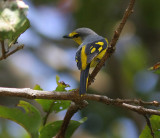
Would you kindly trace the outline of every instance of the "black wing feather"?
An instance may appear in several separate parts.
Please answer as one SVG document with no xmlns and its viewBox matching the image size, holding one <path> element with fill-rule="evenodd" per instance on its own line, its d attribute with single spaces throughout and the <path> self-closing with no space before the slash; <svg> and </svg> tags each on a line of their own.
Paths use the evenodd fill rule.
<svg viewBox="0 0 160 138">
<path fill-rule="evenodd" d="M 100 39 L 102 40 L 95 41 L 91 43 L 87 44 L 85 51 L 87 55 L 87 63 L 91 63 L 91 62 L 94 58 L 95 57 L 101 52 L 105 49 L 106 49 L 108 45 L 105 39 Z M 105 43 L 102 45 L 102 49 L 101 51 L 97 50 L 101 47 L 101 45 L 95 43 L 99 43 L 97 42 L 101 42 Z M 91 50 L 94 48 L 96 48 L 96 50 L 92 53 L 91 54 Z"/>
<path fill-rule="evenodd" d="M 80 71 L 81 67 L 81 52 L 82 48 L 80 49 L 76 52 L 76 56 L 75 59 L 77 63 L 77 66 Z"/>
<path fill-rule="evenodd" d="M 91 63 L 91 62 L 94 58 L 95 57 L 102 51 L 107 48 L 108 44 L 106 40 L 104 39 L 100 39 L 102 40 L 98 40 L 91 43 L 88 43 L 86 46 L 85 52 L 87 56 L 87 64 Z M 76 59 L 78 69 L 81 70 L 81 64 L 82 66 L 81 59 L 81 52 L 82 48 L 81 48 L 76 52 L 75 61 Z M 101 51 L 97 50 L 101 47 L 101 45 L 95 43 L 97 43 L 98 42 L 103 42 L 104 44 L 102 46 L 102 49 Z M 94 47 L 95 49 L 95 50 L 92 54 L 91 51 Z"/>
</svg>

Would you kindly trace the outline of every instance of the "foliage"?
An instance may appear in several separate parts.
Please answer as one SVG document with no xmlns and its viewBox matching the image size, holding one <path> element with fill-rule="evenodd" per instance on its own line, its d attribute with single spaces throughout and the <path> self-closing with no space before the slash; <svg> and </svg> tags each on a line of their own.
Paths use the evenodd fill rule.
<svg viewBox="0 0 160 138">
<path fill-rule="evenodd" d="M 159 132 L 160 124 L 160 116 L 152 115 L 150 118 L 150 120 L 154 134 L 155 134 L 155 138 L 159 138 L 160 136 L 160 130 Z M 149 127 L 147 126 L 149 125 L 146 125 L 140 136 L 140 138 L 152 138 Z"/>
<path fill-rule="evenodd" d="M 156 74 L 160 74 L 160 62 L 157 63 L 153 66 L 148 69 L 151 70 L 155 72 Z"/>
<path fill-rule="evenodd" d="M 28 10 L 28 6 L 26 5 L 21 1 L 17 1 L 13 0 L 15 1 L 10 1 L 2 3 L 1 1 L 1 3 L 3 7 L 1 8 L 0 9 L 0 41 L 8 40 L 8 45 L 10 46 L 15 43 L 18 38 L 24 31 L 28 29 L 30 25 L 29 21 L 26 17 L 26 11 Z"/>
<path fill-rule="evenodd" d="M 40 138 L 45 138 L 47 135 L 47 138 L 51 138 L 57 134 L 60 128 L 63 121 L 61 119 L 60 121 L 56 121 L 46 125 L 46 126 L 41 129 L 40 134 Z M 65 138 L 70 138 L 75 130 L 83 123 L 85 122 L 87 118 L 86 117 L 78 121 L 71 120 L 69 125 L 66 131 L 66 133 Z"/>
<path fill-rule="evenodd" d="M 40 127 L 41 121 L 42 120 L 40 114 L 40 113 L 34 106 L 29 103 L 24 101 L 20 101 L 16 108 L 11 108 L 4 106 L 0 105 L 0 117 L 2 117 L 8 119 L 9 119 L 16 122 L 25 128 L 30 135 L 30 136 L 34 138 L 38 137 L 38 128 Z"/>
<path fill-rule="evenodd" d="M 25 128 L 32 138 L 37 138 L 39 137 L 43 138 L 47 137 L 47 138 L 55 136 L 59 130 L 63 121 L 64 120 L 61 120 L 49 123 L 50 124 L 46 124 L 46 120 L 48 119 L 48 115 L 53 112 L 57 113 L 68 108 L 70 105 L 70 101 L 50 100 L 36 99 L 37 102 L 42 106 L 43 110 L 46 114 L 45 116 L 42 116 L 39 109 L 31 104 L 25 101 L 20 101 L 16 108 L 12 108 L 0 105 L 0 117 L 8 119 L 18 123 L 19 124 L 23 127 Z M 83 118 L 83 119 L 79 121 L 71 120 L 71 121 L 67 129 L 66 136 L 67 138 L 71 137 L 71 136 L 74 132 L 82 123 L 86 121 L 86 118 Z M 59 82 L 59 77 L 57 76 L 56 78 L 57 82 L 57 86 L 56 90 L 58 89 L 59 92 L 61 92 L 60 90 L 68 92 L 64 89 L 69 86 L 63 82 Z M 36 85 L 34 89 L 37 90 L 42 90 L 42 88 L 38 85 Z"/>
<path fill-rule="evenodd" d="M 50 112 L 55 111 L 57 113 L 68 108 L 70 104 L 70 101 L 58 100 L 50 100 L 40 99 L 35 100 L 40 104 L 41 104 L 42 107 L 45 112 Z M 55 91 L 61 92 L 62 91 L 64 92 L 65 91 L 67 92 L 65 88 L 69 87 L 69 85 L 64 83 L 65 82 L 59 82 L 59 78 L 60 80 L 59 76 L 56 76 L 56 78 L 57 86 Z M 38 85 L 36 85 L 34 89 L 37 90 L 44 90 Z"/>
</svg>

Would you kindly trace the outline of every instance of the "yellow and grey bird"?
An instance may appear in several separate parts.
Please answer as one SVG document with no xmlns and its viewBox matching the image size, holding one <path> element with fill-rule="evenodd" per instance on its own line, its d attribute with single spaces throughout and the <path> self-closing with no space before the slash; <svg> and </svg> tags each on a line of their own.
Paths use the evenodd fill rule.
<svg viewBox="0 0 160 138">
<path fill-rule="evenodd" d="M 89 69 L 96 66 L 100 60 L 104 55 L 108 47 L 108 40 L 105 38 L 99 35 L 92 30 L 88 28 L 79 28 L 75 30 L 68 35 L 63 36 L 64 38 L 68 38 L 72 39 L 77 43 L 79 44 L 78 50 L 76 52 L 75 61 L 76 59 L 78 69 L 81 71 L 80 78 L 80 85 L 79 94 L 82 95 L 86 93 L 88 84 Z"/>
</svg>

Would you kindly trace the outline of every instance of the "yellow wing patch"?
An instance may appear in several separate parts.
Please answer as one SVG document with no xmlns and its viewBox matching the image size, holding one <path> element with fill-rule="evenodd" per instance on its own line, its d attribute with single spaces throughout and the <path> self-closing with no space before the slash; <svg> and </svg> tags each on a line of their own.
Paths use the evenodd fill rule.
<svg viewBox="0 0 160 138">
<path fill-rule="evenodd" d="M 96 50 L 96 48 L 92 48 L 91 53 L 95 52 Z"/>
<path fill-rule="evenodd" d="M 94 47 L 92 46 L 89 48 L 92 49 Z"/>
<path fill-rule="evenodd" d="M 104 42 L 98 42 L 94 44 L 102 45 L 100 46 L 104 45 Z"/>
<path fill-rule="evenodd" d="M 96 56 L 96 58 L 101 59 L 102 59 L 102 58 L 104 55 L 107 49 L 104 49 L 103 51 Z"/>
<path fill-rule="evenodd" d="M 99 53 L 103 48 L 101 47 L 103 46 L 99 47 L 98 51 L 99 49 Z"/>
<path fill-rule="evenodd" d="M 82 70 L 85 70 L 87 66 L 87 56 L 85 52 L 85 50 L 86 46 L 83 46 L 81 52 L 81 58 Z"/>
<path fill-rule="evenodd" d="M 106 37 L 105 39 L 107 43 L 108 46 L 108 39 Z"/>
</svg>

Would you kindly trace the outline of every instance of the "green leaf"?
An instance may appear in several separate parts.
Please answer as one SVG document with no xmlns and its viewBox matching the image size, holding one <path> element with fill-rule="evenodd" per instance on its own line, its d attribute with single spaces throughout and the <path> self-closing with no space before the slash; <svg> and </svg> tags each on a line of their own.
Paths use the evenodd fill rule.
<svg viewBox="0 0 160 138">
<path fill-rule="evenodd" d="M 34 90 L 39 90 L 43 91 L 43 89 L 39 86 L 41 85 L 36 84 L 34 88 Z"/>
<path fill-rule="evenodd" d="M 42 128 L 40 132 L 40 138 L 44 138 L 48 137 L 46 138 L 51 138 L 55 136 L 56 136 L 56 135 L 59 131 L 62 124 L 63 120 L 59 120 L 61 121 L 57 121 L 49 124 Z M 79 121 L 71 120 L 67 129 L 66 132 L 65 138 L 70 138 L 77 128 L 88 119 L 86 117 L 84 118 Z"/>
<path fill-rule="evenodd" d="M 52 111 L 59 112 L 66 109 L 70 106 L 71 101 L 59 100 L 54 100 L 53 102 L 53 106 Z"/>
<path fill-rule="evenodd" d="M 156 69 L 158 70 L 155 70 L 154 74 L 155 73 L 160 75 L 160 69 Z"/>
<path fill-rule="evenodd" d="M 41 117 L 39 112 L 34 106 L 29 103 L 24 101 L 20 101 L 18 105 L 18 106 L 19 107 L 11 108 L 4 106 L 0 105 L 0 117 L 8 119 L 18 123 L 19 124 L 23 127 L 25 128 L 32 138 L 38 138 L 38 131 L 40 127 L 41 123 Z"/>
<path fill-rule="evenodd" d="M 58 75 L 57 74 L 56 79 L 57 86 L 55 91 L 60 91 L 58 92 L 62 91 L 63 92 L 67 90 L 65 88 L 70 87 L 70 85 L 66 84 L 62 81 L 61 82 L 59 81 L 60 79 Z"/>
<path fill-rule="evenodd" d="M 160 116 L 154 115 L 153 114 L 150 118 L 150 120 L 154 134 L 155 134 L 155 138 L 160 138 L 160 129 L 159 131 L 160 127 Z M 148 125 L 146 125 L 139 138 L 152 138 L 150 129 L 149 129 Z"/>
<path fill-rule="evenodd" d="M 27 30 L 30 26 L 29 20 L 27 19 L 25 14 L 26 14 L 27 7 L 23 1 L 18 1 L 20 0 L 14 1 L 8 1 L 4 2 L 3 6 L 4 7 L 0 8 L 0 41 L 2 41 L 8 38 L 9 44 L 10 47 L 18 38 L 23 32 Z"/>
<path fill-rule="evenodd" d="M 61 100 L 52 100 L 40 99 L 36 99 L 36 100 L 42 107 L 45 112 L 50 112 L 50 113 L 54 111 L 56 112 L 56 113 L 66 109 L 70 106 L 71 101 Z M 69 86 L 70 85 L 68 85 L 63 82 L 64 83 L 60 82 L 59 81 L 60 78 L 57 76 L 56 77 L 57 85 L 58 85 L 56 89 L 58 89 L 58 92 L 62 91 L 66 91 L 65 88 Z M 44 90 L 38 85 L 37 84 L 34 88 L 34 90 Z"/>
<path fill-rule="evenodd" d="M 50 100 L 40 99 L 36 99 L 36 100 L 42 107 L 45 112 L 50 112 L 55 111 L 56 113 L 66 109 L 70 106 L 70 101 L 58 100 Z"/>
<path fill-rule="evenodd" d="M 157 74 L 160 74 L 160 62 L 157 63 L 153 66 L 148 69 L 152 71 L 153 71 Z"/>
</svg>

